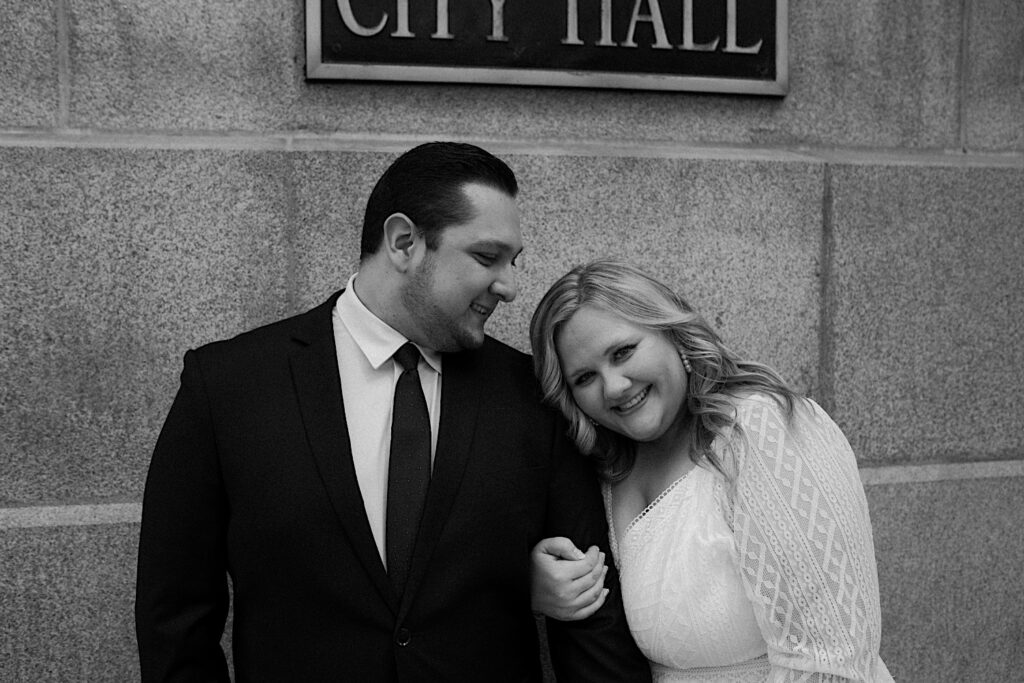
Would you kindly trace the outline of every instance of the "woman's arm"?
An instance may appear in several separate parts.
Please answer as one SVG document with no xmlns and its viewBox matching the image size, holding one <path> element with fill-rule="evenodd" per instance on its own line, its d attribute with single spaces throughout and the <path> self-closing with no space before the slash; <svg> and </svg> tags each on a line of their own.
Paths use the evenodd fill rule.
<svg viewBox="0 0 1024 683">
<path fill-rule="evenodd" d="M 732 521 L 741 576 L 767 646 L 772 672 L 769 681 L 892 681 L 879 657 L 880 615 L 877 574 L 868 509 L 854 454 L 841 431 L 821 408 L 809 401 L 799 401 L 791 420 L 771 398 L 761 396 L 743 400 L 738 414 L 741 431 L 730 443 L 725 461 L 734 468 Z"/>
</svg>

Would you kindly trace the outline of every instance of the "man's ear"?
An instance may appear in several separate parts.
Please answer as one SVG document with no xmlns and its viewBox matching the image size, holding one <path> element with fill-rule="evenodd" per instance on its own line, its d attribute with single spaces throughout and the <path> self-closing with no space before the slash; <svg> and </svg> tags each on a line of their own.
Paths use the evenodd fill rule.
<svg viewBox="0 0 1024 683">
<path fill-rule="evenodd" d="M 390 261 L 401 271 L 406 270 L 414 258 L 417 244 L 422 240 L 412 220 L 403 213 L 396 213 L 389 216 L 385 221 L 383 227 L 383 246 Z"/>
</svg>

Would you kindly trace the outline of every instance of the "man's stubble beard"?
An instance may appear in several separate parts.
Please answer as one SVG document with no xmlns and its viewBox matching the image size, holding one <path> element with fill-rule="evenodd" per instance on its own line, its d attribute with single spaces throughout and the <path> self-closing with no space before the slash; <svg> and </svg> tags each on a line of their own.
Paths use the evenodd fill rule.
<svg viewBox="0 0 1024 683">
<path fill-rule="evenodd" d="M 421 332 L 425 334 L 427 347 L 439 352 L 455 352 L 478 348 L 483 344 L 483 334 L 479 339 L 456 320 L 451 320 L 445 311 L 437 303 L 430 294 L 435 291 L 434 280 L 436 273 L 436 262 L 429 251 L 417 271 L 413 273 L 401 291 L 401 300 L 405 309 L 416 322 Z"/>
</svg>

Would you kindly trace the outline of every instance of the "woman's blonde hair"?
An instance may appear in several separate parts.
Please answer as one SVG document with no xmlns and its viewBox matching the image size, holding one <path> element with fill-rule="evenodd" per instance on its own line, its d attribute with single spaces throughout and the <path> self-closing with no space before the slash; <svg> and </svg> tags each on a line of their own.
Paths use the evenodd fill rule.
<svg viewBox="0 0 1024 683">
<path fill-rule="evenodd" d="M 617 315 L 634 324 L 663 333 L 690 362 L 693 371 L 688 371 L 686 409 L 686 451 L 695 462 L 707 461 L 722 472 L 722 466 L 711 449 L 715 436 L 723 435 L 733 426 L 735 419 L 732 397 L 745 390 L 758 390 L 770 394 L 790 416 L 797 396 L 774 370 L 763 364 L 742 360 L 725 346 L 718 335 L 690 305 L 668 287 L 630 265 L 610 259 L 600 259 L 576 267 L 553 284 L 539 304 L 532 317 L 530 330 L 535 372 L 542 386 L 545 401 L 559 409 L 569 421 L 570 435 L 583 453 L 595 457 L 602 475 L 613 482 L 629 475 L 635 459 L 636 444 L 628 438 L 592 423 L 578 407 L 562 372 L 556 349 L 556 341 L 562 327 L 582 307 L 589 306 Z"/>
</svg>

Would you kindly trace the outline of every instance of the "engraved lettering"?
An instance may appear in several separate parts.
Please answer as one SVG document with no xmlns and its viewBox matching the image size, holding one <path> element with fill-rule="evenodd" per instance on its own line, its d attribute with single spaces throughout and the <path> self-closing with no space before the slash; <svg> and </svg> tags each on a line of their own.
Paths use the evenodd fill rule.
<svg viewBox="0 0 1024 683">
<path fill-rule="evenodd" d="M 396 15 L 397 13 L 397 29 L 391 33 L 391 37 L 400 38 L 413 38 L 414 34 L 409 31 L 409 13 L 408 0 L 397 0 Z"/>
<path fill-rule="evenodd" d="M 562 44 L 569 45 L 584 45 L 583 41 L 579 38 L 578 21 L 578 9 L 577 0 L 567 0 L 566 6 L 567 10 L 566 29 L 566 36 L 561 41 Z"/>
<path fill-rule="evenodd" d="M 647 0 L 650 7 L 650 12 L 646 14 L 640 14 L 640 8 L 644 0 L 636 0 L 626 38 L 622 45 L 626 47 L 637 47 L 634 37 L 637 23 L 641 21 L 650 22 L 655 32 L 656 40 L 653 49 L 671 49 L 672 47 L 668 40 L 658 0 Z"/>
<path fill-rule="evenodd" d="M 448 0 L 437 0 L 436 5 L 436 32 L 430 36 L 434 39 L 453 39 L 454 37 L 449 31 L 449 21 Z"/>
<path fill-rule="evenodd" d="M 684 0 L 682 21 L 683 25 L 683 43 L 679 46 L 681 50 L 690 51 L 714 51 L 718 45 L 720 37 L 716 36 L 714 40 L 706 43 L 694 44 L 693 0 Z"/>
<path fill-rule="evenodd" d="M 722 51 L 727 53 L 750 54 L 757 54 L 760 50 L 763 40 L 758 40 L 756 44 L 751 46 L 743 47 L 737 45 L 737 17 L 736 0 L 727 0 L 727 9 L 726 46 Z"/>
<path fill-rule="evenodd" d="M 612 0 L 602 0 L 601 13 L 601 36 L 597 46 L 609 46 L 613 47 L 617 45 L 612 39 Z"/>
<path fill-rule="evenodd" d="M 506 42 L 510 39 L 504 35 L 503 11 L 505 0 L 491 0 L 492 18 L 492 28 L 491 35 L 487 37 L 487 41 Z"/>
<path fill-rule="evenodd" d="M 367 37 L 375 35 L 381 31 L 386 24 L 388 17 L 386 11 L 377 27 L 369 28 L 365 27 L 359 24 L 355 17 L 351 7 L 350 0 L 337 0 L 338 7 L 343 21 L 346 27 L 353 33 L 360 36 Z"/>
</svg>

